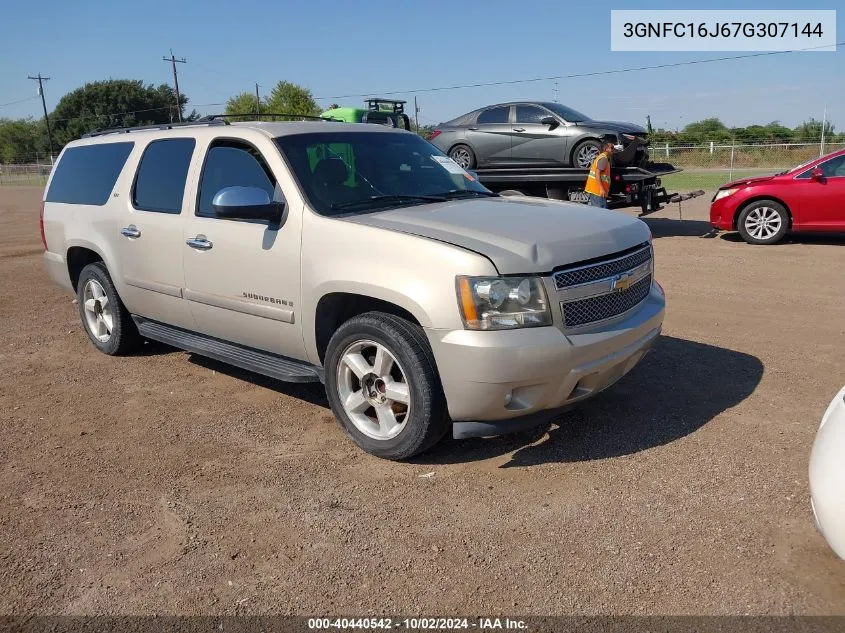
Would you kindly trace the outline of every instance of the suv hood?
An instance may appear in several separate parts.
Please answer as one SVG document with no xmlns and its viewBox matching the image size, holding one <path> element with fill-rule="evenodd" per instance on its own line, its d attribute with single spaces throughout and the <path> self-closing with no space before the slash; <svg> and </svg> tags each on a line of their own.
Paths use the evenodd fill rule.
<svg viewBox="0 0 845 633">
<path fill-rule="evenodd" d="M 643 135 L 647 134 L 647 130 L 641 126 L 632 123 L 611 121 L 597 121 L 591 120 L 579 123 L 578 125 L 585 128 L 611 130 L 617 132 L 623 133 Z"/>
<path fill-rule="evenodd" d="M 492 261 L 500 274 L 547 273 L 560 266 L 607 255 L 635 246 L 651 239 L 650 230 L 644 222 L 616 211 L 602 209 L 575 203 L 551 201 L 537 198 L 508 197 L 463 200 L 414 206 L 347 217 L 342 220 L 374 227 L 416 235 L 452 244 L 482 254 Z"/>
</svg>

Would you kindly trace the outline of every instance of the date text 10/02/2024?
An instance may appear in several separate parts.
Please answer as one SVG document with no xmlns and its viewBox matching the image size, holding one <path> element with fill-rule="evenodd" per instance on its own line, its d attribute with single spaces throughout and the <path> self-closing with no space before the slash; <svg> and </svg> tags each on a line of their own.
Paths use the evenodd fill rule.
<svg viewBox="0 0 845 633">
<path fill-rule="evenodd" d="M 527 624 L 521 620 L 506 618 L 403 618 L 399 619 L 387 618 L 309 618 L 307 627 L 312 630 L 365 630 L 394 629 L 417 630 L 475 630 L 482 631 L 491 630 L 527 630 Z"/>
</svg>

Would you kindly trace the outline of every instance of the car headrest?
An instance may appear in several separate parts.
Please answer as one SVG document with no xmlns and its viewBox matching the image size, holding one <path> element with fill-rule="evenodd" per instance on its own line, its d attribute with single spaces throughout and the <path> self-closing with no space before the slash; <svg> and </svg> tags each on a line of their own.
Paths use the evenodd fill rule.
<svg viewBox="0 0 845 633">
<path fill-rule="evenodd" d="M 320 184 L 333 185 L 340 185 L 348 179 L 349 172 L 344 162 L 341 159 L 333 158 L 321 160 L 316 166 L 314 173 L 315 181 Z"/>
</svg>

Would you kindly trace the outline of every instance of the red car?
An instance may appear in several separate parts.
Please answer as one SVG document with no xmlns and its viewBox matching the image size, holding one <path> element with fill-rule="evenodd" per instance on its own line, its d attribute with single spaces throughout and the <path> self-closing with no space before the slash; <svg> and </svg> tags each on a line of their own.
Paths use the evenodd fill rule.
<svg viewBox="0 0 845 633">
<path fill-rule="evenodd" d="M 723 185 L 711 200 L 710 221 L 715 228 L 731 231 L 737 230 L 746 242 L 753 244 L 774 244 L 780 241 L 787 232 L 845 232 L 845 150 L 840 150 L 775 175 L 742 179 Z"/>
</svg>

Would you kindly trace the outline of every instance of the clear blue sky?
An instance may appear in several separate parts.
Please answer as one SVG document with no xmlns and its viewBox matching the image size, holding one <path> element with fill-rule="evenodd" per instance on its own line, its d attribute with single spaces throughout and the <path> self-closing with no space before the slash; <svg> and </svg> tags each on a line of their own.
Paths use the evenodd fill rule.
<svg viewBox="0 0 845 633">
<path fill-rule="evenodd" d="M 333 96 L 400 90 L 412 103 L 415 89 L 595 71 L 727 56 L 733 53 L 635 53 L 610 51 L 610 9 L 795 9 L 799 3 L 778 0 L 735 2 L 650 2 L 609 4 L 605 2 L 505 2 L 501 0 L 459 2 L 281 2 L 246 0 L 129 3 L 86 0 L 44 0 L 37 4 L 13 2 L 3 8 L 0 23 L 3 61 L 0 65 L 0 104 L 30 98 L 22 103 L 0 107 L 0 117 L 41 116 L 41 105 L 29 75 L 40 73 L 53 78 L 44 85 L 50 111 L 62 95 L 86 82 L 107 78 L 130 78 L 152 83 L 172 82 L 171 65 L 161 60 L 171 49 L 188 63 L 178 65 L 180 87 L 201 113 L 221 111 L 219 104 L 237 92 L 252 91 L 257 80 L 265 91 L 281 78 L 307 86 L 325 107 Z M 838 131 L 845 130 L 845 46 L 834 52 L 807 52 L 598 77 L 560 80 L 558 100 L 595 118 L 643 122 L 649 113 L 655 126 L 682 127 L 685 123 L 713 115 L 732 125 L 779 120 L 790 127 L 809 117 L 821 118 L 825 103 Z M 439 122 L 485 104 L 514 99 L 554 99 L 553 81 L 419 93 L 421 123 Z M 845 9 L 840 1 L 820 0 L 807 9 L 838 9 L 837 41 L 845 41 Z M 361 97 L 334 99 L 344 105 L 360 104 Z"/>
</svg>

